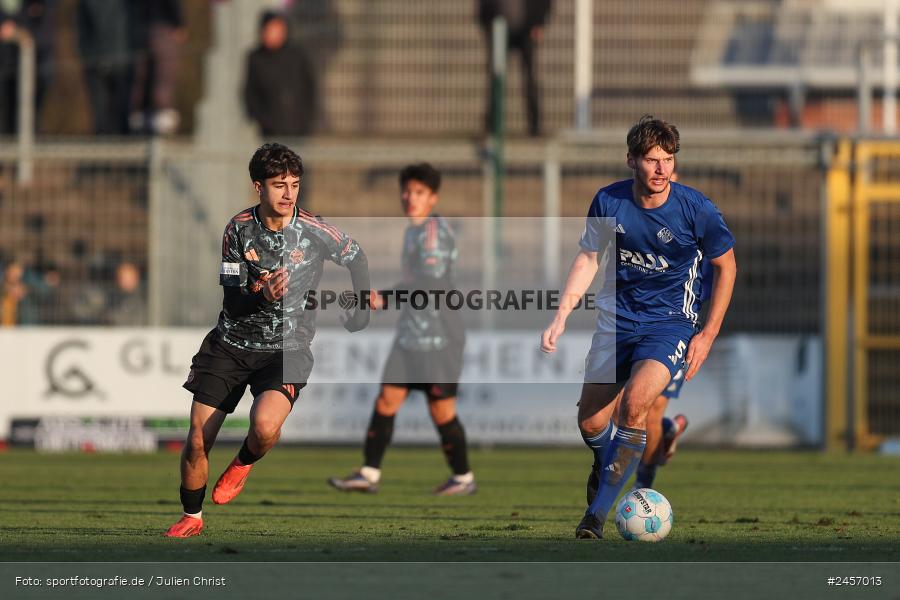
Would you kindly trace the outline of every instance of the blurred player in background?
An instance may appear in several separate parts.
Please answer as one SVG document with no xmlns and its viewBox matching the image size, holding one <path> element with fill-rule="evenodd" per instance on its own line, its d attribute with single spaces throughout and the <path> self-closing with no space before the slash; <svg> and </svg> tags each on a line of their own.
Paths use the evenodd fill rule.
<svg viewBox="0 0 900 600">
<path fill-rule="evenodd" d="M 554 352 L 567 318 L 596 275 L 602 251 L 613 252 L 609 259 L 615 261 L 615 311 L 598 310 L 598 331 L 587 357 L 578 418 L 582 437 L 595 456 L 591 476 L 600 479 L 597 493 L 575 531 L 578 539 L 600 539 L 609 510 L 635 469 L 647 445 L 647 421 L 650 408 L 680 369 L 685 368 L 685 380 L 690 380 L 702 366 L 719 331 L 732 294 L 736 271 L 733 249 L 734 240 L 716 206 L 698 191 L 671 181 L 680 142 L 676 127 L 647 115 L 633 126 L 627 136 L 627 163 L 635 177 L 601 188 L 591 204 L 580 244 L 582 248 L 572 264 L 557 315 L 542 336 L 542 351 Z M 702 283 L 700 265 L 705 256 L 715 272 L 709 317 L 702 330 L 696 331 Z M 615 219 L 615 249 L 603 241 L 604 218 Z M 613 435 L 612 416 L 618 411 L 618 427 Z M 615 331 L 615 342 L 602 333 Z M 606 378 L 614 373 L 615 383 L 604 383 Z"/>
<path fill-rule="evenodd" d="M 309 347 L 315 332 L 313 311 L 307 310 L 307 292 L 313 290 L 321 277 L 326 259 L 348 268 L 357 294 L 369 291 L 368 263 L 364 252 L 352 238 L 314 216 L 296 207 L 303 167 L 299 156 L 281 144 L 265 144 L 256 151 L 248 167 L 260 203 L 237 214 L 227 225 L 223 239 L 220 283 L 224 288 L 224 300 L 217 326 L 207 335 L 193 361 L 184 387 L 194 393 L 187 441 L 182 454 L 180 495 L 184 514 L 165 534 L 169 537 L 191 537 L 203 531 L 202 508 L 208 477 L 208 456 L 225 417 L 234 411 L 249 384 L 254 399 L 250 414 L 250 428 L 240 450 L 219 479 L 213 491 L 213 502 L 225 505 L 240 493 L 253 465 L 273 447 L 280 436 L 281 428 L 309 375 L 314 361 Z M 361 303 L 344 325 L 350 332 L 365 328 L 369 319 L 368 306 Z"/>
<path fill-rule="evenodd" d="M 345 478 L 333 477 L 328 480 L 332 486 L 343 491 L 377 492 L 379 486 L 382 459 L 391 440 L 395 417 L 411 390 L 419 390 L 426 394 L 430 416 L 437 429 L 446 460 L 452 472 L 451 478 L 434 490 L 435 495 L 468 495 L 477 491 L 474 476 L 469 466 L 465 433 L 456 413 L 456 396 L 465 340 L 462 320 L 457 311 L 437 309 L 433 304 L 418 311 L 405 302 L 398 322 L 395 340 L 384 370 L 381 389 L 376 401 L 364 443 L 364 466 Z M 402 207 L 410 223 L 405 232 L 402 259 L 404 279 L 394 290 L 454 290 L 453 279 L 457 253 L 454 235 L 445 220 L 434 212 L 441 180 L 440 172 L 428 163 L 408 165 L 399 175 Z M 377 309 L 391 299 L 374 294 Z"/>
<path fill-rule="evenodd" d="M 674 377 L 669 386 L 654 402 L 648 413 L 647 422 L 647 444 L 636 470 L 635 489 L 652 488 L 658 466 L 666 465 L 676 451 L 678 438 L 683 434 L 688 425 L 688 421 L 684 414 L 677 414 L 674 418 L 670 419 L 664 416 L 667 407 L 670 400 L 677 399 L 684 381 L 684 371 L 682 368 Z"/>
<path fill-rule="evenodd" d="M 634 489 L 652 488 L 658 467 L 666 465 L 673 457 L 677 448 L 678 439 L 688 427 L 688 420 L 684 414 L 678 414 L 670 420 L 665 414 L 669 401 L 678 398 L 684 382 L 684 369 L 680 369 L 673 378 L 669 386 L 654 400 L 647 417 L 647 443 L 636 470 Z M 587 505 L 591 504 L 596 496 L 600 479 L 600 468 L 593 464 L 587 483 Z"/>
</svg>

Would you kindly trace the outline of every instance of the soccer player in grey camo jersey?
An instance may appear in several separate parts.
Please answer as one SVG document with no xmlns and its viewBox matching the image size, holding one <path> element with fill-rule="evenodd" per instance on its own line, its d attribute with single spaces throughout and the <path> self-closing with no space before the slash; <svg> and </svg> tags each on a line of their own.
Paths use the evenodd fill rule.
<svg viewBox="0 0 900 600">
<path fill-rule="evenodd" d="M 208 477 L 208 456 L 226 416 L 234 411 L 249 384 L 254 399 L 250 414 L 250 428 L 239 452 L 216 483 L 212 501 L 224 505 L 240 493 L 253 465 L 276 444 L 283 424 L 307 379 L 314 363 L 309 347 L 314 335 L 314 314 L 307 307 L 308 292 L 315 290 L 322 275 L 325 259 L 348 268 L 358 298 L 370 288 L 367 259 L 359 245 L 349 236 L 296 206 L 303 169 L 300 157 L 282 144 L 267 144 L 256 150 L 248 169 L 260 204 L 242 211 L 230 220 L 224 232 L 220 281 L 224 289 L 223 307 L 216 326 L 206 337 L 194 358 L 184 387 L 193 393 L 189 434 L 182 454 L 180 495 L 184 514 L 166 533 L 167 537 L 191 537 L 203 531 L 202 508 Z M 361 302 L 343 325 L 350 331 L 357 331 L 369 324 L 368 304 Z"/>
<path fill-rule="evenodd" d="M 453 475 L 433 491 L 437 495 L 468 495 L 476 492 L 476 484 L 468 462 L 465 432 L 456 414 L 456 396 L 465 340 L 463 324 L 458 311 L 438 308 L 434 302 L 417 311 L 405 302 L 398 322 L 394 345 L 385 366 L 380 393 L 377 398 L 364 443 L 364 466 L 345 478 L 333 477 L 328 480 L 333 487 L 343 491 L 377 492 L 381 475 L 381 463 L 392 436 L 395 416 L 412 389 L 425 392 L 431 418 L 437 429 L 445 457 Z M 404 279 L 393 291 L 455 290 L 453 281 L 457 252 L 454 235 L 445 220 L 432 211 L 437 203 L 441 177 L 439 171 L 426 162 L 405 167 L 399 175 L 402 207 L 410 223 L 405 232 L 402 259 Z M 389 296 L 373 294 L 373 304 L 377 309 L 390 300 Z"/>
</svg>

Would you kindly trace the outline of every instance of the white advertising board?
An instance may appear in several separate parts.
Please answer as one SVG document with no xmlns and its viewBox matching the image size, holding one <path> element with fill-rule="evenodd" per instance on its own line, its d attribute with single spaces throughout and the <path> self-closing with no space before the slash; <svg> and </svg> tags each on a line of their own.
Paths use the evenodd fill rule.
<svg viewBox="0 0 900 600">
<path fill-rule="evenodd" d="M 206 329 L 17 328 L 0 331 L 0 361 L 3 371 L 3 400 L 0 404 L 0 439 L 9 438 L 12 419 L 48 419 L 51 425 L 63 417 L 120 418 L 119 429 L 130 430 L 128 419 L 187 419 L 191 396 L 181 385 Z M 692 422 L 685 441 L 723 445 L 782 446 L 819 443 L 822 430 L 821 345 L 818 339 L 783 336 L 736 336 L 720 339 L 698 377 L 685 385 L 681 398 L 671 405 L 668 413 L 685 412 Z M 576 404 L 581 388 L 578 378 L 590 337 L 584 333 L 567 334 L 560 354 L 548 360 L 537 355 L 537 332 L 507 332 L 497 335 L 474 333 L 467 338 L 466 363 L 459 399 L 459 412 L 472 444 L 581 444 L 576 424 Z M 372 330 L 361 337 L 320 329 L 312 349 L 317 361 L 312 377 L 285 426 L 282 440 L 292 442 L 361 444 L 378 386 L 382 364 L 367 357 L 367 346 L 377 356 L 391 344 L 392 331 Z M 395 429 L 396 443 L 433 443 L 437 438 L 421 395 L 414 392 L 400 413 Z M 248 394 L 234 415 L 246 419 L 251 400 Z M 50 441 L 47 449 L 68 449 L 74 445 Z M 43 430 L 62 436 L 65 426 Z M 518 372 L 525 381 L 542 383 L 513 383 Z M 352 376 L 342 376 L 342 367 L 355 370 Z M 135 446 L 150 446 L 145 435 Z"/>
</svg>

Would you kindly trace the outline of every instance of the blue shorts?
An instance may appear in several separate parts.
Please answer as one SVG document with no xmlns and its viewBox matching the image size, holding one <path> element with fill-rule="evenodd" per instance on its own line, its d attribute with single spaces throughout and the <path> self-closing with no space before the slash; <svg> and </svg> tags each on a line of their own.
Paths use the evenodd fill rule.
<svg viewBox="0 0 900 600">
<path fill-rule="evenodd" d="M 674 375 L 668 387 L 660 394 L 670 400 L 677 399 L 685 382 L 685 375 L 686 371 L 684 367 Z"/>
<path fill-rule="evenodd" d="M 596 383 L 620 383 L 626 381 L 630 376 L 633 365 L 640 360 L 652 359 L 664 364 L 669 370 L 671 379 L 684 367 L 687 349 L 691 339 L 696 332 L 694 325 L 686 321 L 669 321 L 642 323 L 617 318 L 614 337 L 607 332 L 599 331 L 594 334 L 591 347 L 585 363 L 585 382 Z"/>
</svg>

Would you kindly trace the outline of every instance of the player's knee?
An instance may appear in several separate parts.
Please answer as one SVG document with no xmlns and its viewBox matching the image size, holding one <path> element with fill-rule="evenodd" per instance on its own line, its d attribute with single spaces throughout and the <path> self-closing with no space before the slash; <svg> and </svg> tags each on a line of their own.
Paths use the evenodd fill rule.
<svg viewBox="0 0 900 600">
<path fill-rule="evenodd" d="M 402 402 L 399 402 L 382 394 L 376 399 L 376 411 L 383 416 L 394 416 L 398 411 Z"/>
<path fill-rule="evenodd" d="M 589 437 L 594 437 L 603 431 L 606 427 L 608 423 L 608 419 L 599 415 L 594 415 L 579 419 L 579 428 L 582 433 L 583 434 Z"/>
<path fill-rule="evenodd" d="M 620 424 L 629 427 L 644 428 L 647 421 L 648 411 L 649 413 L 650 403 L 636 400 L 630 402 L 626 401 L 620 408 Z"/>
<path fill-rule="evenodd" d="M 275 443 L 280 436 L 280 425 L 276 420 L 264 419 L 258 419 L 253 422 L 252 431 L 254 436 L 261 445 L 271 445 Z"/>
<path fill-rule="evenodd" d="M 429 405 L 429 411 L 433 422 L 438 426 L 440 426 L 450 422 L 456 417 L 455 407 L 451 406 L 443 406 L 438 403 L 433 403 Z"/>
</svg>

